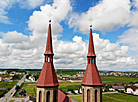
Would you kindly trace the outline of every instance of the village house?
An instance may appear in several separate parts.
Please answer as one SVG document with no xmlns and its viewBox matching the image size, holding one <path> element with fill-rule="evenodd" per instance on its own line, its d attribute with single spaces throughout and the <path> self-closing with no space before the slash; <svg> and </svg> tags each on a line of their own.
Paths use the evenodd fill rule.
<svg viewBox="0 0 138 102">
<path fill-rule="evenodd" d="M 11 77 L 3 77 L 3 80 L 11 80 L 13 78 Z"/>
<path fill-rule="evenodd" d="M 0 71 L 0 74 L 6 74 L 6 71 Z"/>
<path fill-rule="evenodd" d="M 24 75 L 26 73 L 24 72 L 16 72 L 16 75 Z"/>
<path fill-rule="evenodd" d="M 25 98 L 24 101 L 25 102 L 36 102 L 36 98 L 31 96 L 29 96 Z"/>
<path fill-rule="evenodd" d="M 14 71 L 9 73 L 11 74 L 9 75 L 13 76 L 17 73 Z"/>
<path fill-rule="evenodd" d="M 138 95 L 138 87 L 136 86 L 129 86 L 127 89 L 127 93 L 131 94 Z"/>
<path fill-rule="evenodd" d="M 33 76 L 29 76 L 29 78 L 27 78 L 33 82 L 35 81 L 35 77 Z"/>
<path fill-rule="evenodd" d="M 108 89 L 111 91 L 125 91 L 125 90 L 124 86 L 111 86 L 113 87 Z"/>
<path fill-rule="evenodd" d="M 83 77 L 84 76 L 83 73 L 78 73 L 77 76 L 79 77 Z"/>
<path fill-rule="evenodd" d="M 82 79 L 71 79 L 68 81 L 73 82 L 82 82 Z"/>
<path fill-rule="evenodd" d="M 137 86 L 138 88 L 138 83 L 136 83 L 132 86 Z"/>
<path fill-rule="evenodd" d="M 26 91 L 23 89 L 19 89 L 18 93 L 20 97 L 21 96 L 26 96 Z"/>
<path fill-rule="evenodd" d="M 0 77 L 0 81 L 3 81 L 3 77 Z"/>
</svg>

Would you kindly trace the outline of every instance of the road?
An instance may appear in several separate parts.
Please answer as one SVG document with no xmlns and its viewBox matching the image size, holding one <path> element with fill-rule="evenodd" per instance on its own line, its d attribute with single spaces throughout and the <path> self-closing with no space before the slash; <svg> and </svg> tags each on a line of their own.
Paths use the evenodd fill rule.
<svg viewBox="0 0 138 102">
<path fill-rule="evenodd" d="M 3 98 L 1 98 L 0 102 L 9 102 L 10 101 L 10 97 L 11 99 L 12 97 L 16 91 L 15 89 L 16 85 L 20 85 L 19 86 L 23 83 L 26 76 L 25 74 L 23 77 L 12 89 L 7 93 L 5 95 Z"/>
</svg>

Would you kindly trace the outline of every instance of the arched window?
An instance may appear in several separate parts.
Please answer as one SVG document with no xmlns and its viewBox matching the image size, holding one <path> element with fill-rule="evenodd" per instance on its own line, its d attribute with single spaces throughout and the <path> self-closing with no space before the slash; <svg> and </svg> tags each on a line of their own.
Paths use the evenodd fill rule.
<svg viewBox="0 0 138 102">
<path fill-rule="evenodd" d="M 96 64 L 96 59 L 94 57 L 94 64 Z"/>
<path fill-rule="evenodd" d="M 90 90 L 88 88 L 87 93 L 87 102 L 90 102 Z"/>
<path fill-rule="evenodd" d="M 47 95 L 46 102 L 50 102 L 50 92 L 48 90 Z"/>
<path fill-rule="evenodd" d="M 100 88 L 100 102 L 102 102 L 102 88 Z"/>
<path fill-rule="evenodd" d="M 57 91 L 55 89 L 54 94 L 54 102 L 56 102 L 57 98 Z"/>
<path fill-rule="evenodd" d="M 90 62 L 90 58 L 88 58 L 88 65 Z"/>
<path fill-rule="evenodd" d="M 97 90 L 95 90 L 95 102 L 97 102 Z"/>
<path fill-rule="evenodd" d="M 83 98 L 83 102 L 84 102 L 84 89 L 82 90 Z"/>
<path fill-rule="evenodd" d="M 50 57 L 48 57 L 48 62 L 50 62 Z"/>
<path fill-rule="evenodd" d="M 51 62 L 53 62 L 53 58 L 51 56 Z"/>
<path fill-rule="evenodd" d="M 43 92 L 39 91 L 39 102 L 42 102 L 42 93 Z"/>
<path fill-rule="evenodd" d="M 94 63 L 94 59 L 92 57 L 92 65 Z"/>
<path fill-rule="evenodd" d="M 45 57 L 45 62 L 47 62 L 47 57 Z"/>
</svg>

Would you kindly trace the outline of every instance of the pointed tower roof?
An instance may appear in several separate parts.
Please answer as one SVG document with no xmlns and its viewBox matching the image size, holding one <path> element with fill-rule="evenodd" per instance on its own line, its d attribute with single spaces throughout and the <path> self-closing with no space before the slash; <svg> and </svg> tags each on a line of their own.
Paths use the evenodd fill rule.
<svg viewBox="0 0 138 102">
<path fill-rule="evenodd" d="M 98 70 L 96 66 L 96 58 L 95 60 L 96 56 L 94 50 L 93 40 L 92 33 L 92 26 L 90 26 L 90 34 L 89 38 L 90 36 L 89 41 L 89 46 L 87 58 L 88 58 L 88 62 L 84 77 L 83 78 L 83 79 L 81 84 L 84 85 L 103 85 L 102 81 L 99 74 Z"/>
<path fill-rule="evenodd" d="M 94 49 L 93 39 L 92 34 L 92 25 L 90 26 L 90 30 L 89 43 L 88 53 L 87 57 L 90 56 L 95 56 L 96 58 L 96 55 Z"/>
<path fill-rule="evenodd" d="M 54 56 L 52 45 L 52 41 L 51 28 L 51 24 L 49 24 L 48 34 L 47 41 L 46 50 L 44 54 L 45 56 L 45 61 L 43 67 L 41 71 L 41 73 L 37 82 L 36 86 L 39 87 L 50 87 L 57 86 L 59 85 L 56 72 L 55 71 L 53 63 L 53 54 Z"/>
<path fill-rule="evenodd" d="M 46 50 L 44 54 L 46 55 L 47 54 L 54 54 L 53 51 L 52 44 L 52 40 L 51 27 L 51 21 L 50 19 L 49 24 L 48 32 L 47 41 Z"/>
</svg>

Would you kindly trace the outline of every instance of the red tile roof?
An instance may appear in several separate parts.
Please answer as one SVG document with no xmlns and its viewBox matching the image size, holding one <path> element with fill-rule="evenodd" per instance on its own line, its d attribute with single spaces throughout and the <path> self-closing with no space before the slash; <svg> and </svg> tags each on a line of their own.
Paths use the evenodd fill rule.
<svg viewBox="0 0 138 102">
<path fill-rule="evenodd" d="M 46 50 L 44 54 L 55 54 L 53 53 L 52 42 L 52 36 L 51 32 L 52 34 L 51 29 L 51 24 L 49 24 L 48 34 L 47 39 L 47 41 Z"/>
<path fill-rule="evenodd" d="M 49 62 L 45 62 L 42 69 L 41 73 L 37 82 L 36 86 L 43 87 L 57 86 L 59 85 L 56 72 L 55 71 L 53 63 Z"/>
<path fill-rule="evenodd" d="M 83 79 L 81 84 L 84 85 L 103 85 L 102 81 L 99 74 L 98 70 L 96 66 L 96 65 L 95 61 L 94 63 L 88 63 L 87 66 Z M 93 40 L 92 35 L 92 29 L 90 29 L 90 35 L 89 42 L 89 46 L 87 58 L 90 58 L 96 60 L 95 58 L 96 56 L 94 50 Z"/>
<path fill-rule="evenodd" d="M 62 91 L 58 90 L 58 102 L 72 102 L 70 98 L 63 93 Z"/>
<path fill-rule="evenodd" d="M 138 87 L 136 86 L 130 86 L 127 88 L 131 88 L 134 92 L 137 88 L 138 90 Z"/>
<path fill-rule="evenodd" d="M 92 34 L 92 29 L 90 29 L 90 31 L 89 44 L 88 55 L 86 56 L 96 56 L 94 49 L 93 39 Z"/>
<path fill-rule="evenodd" d="M 57 75 L 54 68 L 53 61 L 52 62 L 53 58 L 53 54 L 54 56 L 52 45 L 52 41 L 51 28 L 51 24 L 49 24 L 48 35 L 47 39 L 46 52 L 44 53 L 45 57 L 47 56 L 52 58 L 51 62 L 45 61 L 43 67 L 41 71 L 41 73 L 37 82 L 36 86 L 41 87 L 49 87 L 58 86 L 59 85 L 57 77 Z"/>
<path fill-rule="evenodd" d="M 88 64 L 86 69 L 85 74 L 84 76 L 81 84 L 84 85 L 103 85 L 102 81 L 100 77 L 99 73 L 95 64 Z"/>
</svg>

